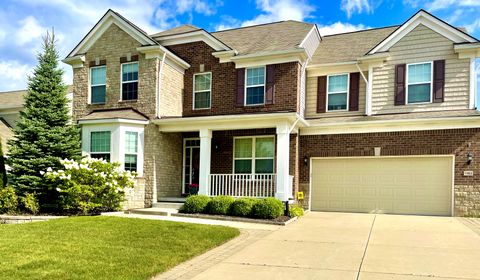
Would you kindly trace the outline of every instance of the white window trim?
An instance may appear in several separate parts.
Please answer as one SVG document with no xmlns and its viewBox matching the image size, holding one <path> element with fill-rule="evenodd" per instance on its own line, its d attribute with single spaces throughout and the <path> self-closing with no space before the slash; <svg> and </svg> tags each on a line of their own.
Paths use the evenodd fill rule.
<svg viewBox="0 0 480 280">
<path fill-rule="evenodd" d="M 212 84 L 212 72 L 201 72 L 203 73 L 198 73 L 194 74 L 193 85 L 193 99 L 192 106 L 193 110 L 206 110 L 211 109 L 212 95 L 212 90 L 211 92 Z M 195 82 L 196 76 L 204 75 L 208 74 L 210 75 L 210 86 L 208 90 L 202 90 L 196 91 L 195 88 Z M 208 107 L 202 108 L 195 108 L 195 99 L 196 93 L 200 93 L 203 92 L 210 92 L 209 105 Z"/>
<path fill-rule="evenodd" d="M 126 130 L 125 133 L 125 139 L 123 140 L 126 140 L 126 136 L 128 132 L 137 134 L 136 135 L 137 146 L 136 147 L 136 152 L 134 153 L 127 153 L 125 148 L 124 153 L 124 159 L 125 159 L 127 155 L 135 155 L 136 157 L 136 162 L 137 168 L 136 166 L 137 172 L 139 167 L 138 158 L 138 153 L 140 141 L 140 133 L 139 135 L 138 131 L 134 131 Z"/>
<path fill-rule="evenodd" d="M 245 72 L 244 83 L 245 84 L 244 89 L 244 106 L 254 106 L 265 105 L 266 82 L 266 77 L 267 75 L 266 70 L 266 66 L 257 66 L 255 67 L 251 67 L 245 68 Z M 259 87 L 262 86 L 264 87 L 263 96 L 264 94 L 263 103 L 249 104 L 247 104 L 247 88 L 258 87 Z M 264 79 L 263 84 L 252 85 L 248 86 L 247 84 L 248 70 L 251 69 L 255 69 L 258 68 L 263 68 L 264 70 Z"/>
<path fill-rule="evenodd" d="M 120 80 L 120 101 L 129 101 L 138 100 L 138 88 L 137 91 L 137 99 L 133 99 L 123 100 L 123 84 L 126 83 L 139 82 L 138 78 L 137 76 L 137 80 L 125 81 L 124 83 L 123 78 L 123 66 L 125 65 L 134 64 L 138 64 L 138 77 L 139 75 L 139 70 L 140 70 L 139 66 L 140 66 L 138 61 L 132 61 L 134 62 L 129 62 L 121 63 Z"/>
<path fill-rule="evenodd" d="M 276 146 L 275 144 L 276 140 L 274 135 L 261 135 L 257 136 L 243 136 L 233 137 L 233 148 L 232 155 L 233 153 L 232 159 L 233 157 L 232 170 L 232 174 L 253 174 L 251 175 L 258 174 L 256 173 L 255 172 L 255 160 L 258 159 L 272 159 L 274 164 L 273 165 L 273 170 L 272 174 L 275 174 L 276 169 L 275 158 L 275 152 Z M 274 156 L 272 157 L 256 157 L 255 152 L 256 144 L 255 146 L 256 140 L 256 139 L 260 138 L 271 138 L 273 139 L 274 149 Z M 252 139 L 252 157 L 248 158 L 236 158 L 235 155 L 235 145 L 236 139 Z M 252 168 L 251 173 L 235 173 L 235 160 L 251 160 L 252 164 Z M 265 173 L 257 173 L 259 174 L 263 174 Z"/>
<path fill-rule="evenodd" d="M 89 80 L 88 99 L 88 104 L 105 104 L 105 102 L 99 102 L 93 103 L 92 100 L 92 86 L 105 86 L 106 88 L 106 69 L 106 65 L 101 65 L 99 66 L 94 66 L 90 67 L 89 74 Z M 100 84 L 92 85 L 92 70 L 96 68 L 103 68 L 101 67 L 105 68 L 105 84 Z"/>
<path fill-rule="evenodd" d="M 110 162 L 112 161 L 111 156 L 112 158 L 112 131 L 108 130 L 93 130 L 95 131 L 90 131 L 88 137 L 89 135 L 90 142 L 89 140 L 88 150 L 90 155 L 102 154 L 109 154 Z M 91 141 L 92 137 L 92 133 L 97 133 L 99 132 L 109 132 L 110 134 L 110 150 L 108 153 L 106 152 L 92 152 L 92 145 Z"/>
<path fill-rule="evenodd" d="M 327 75 L 326 92 L 326 105 L 325 103 L 326 108 L 326 112 L 344 112 L 349 111 L 349 101 L 350 95 L 349 97 L 350 89 L 350 73 L 339 73 L 341 74 L 337 74 Z M 333 92 L 329 92 L 329 78 L 331 77 L 340 76 L 344 76 L 342 75 L 347 75 L 347 88 L 346 92 L 347 96 L 346 105 L 346 109 L 336 110 L 329 110 L 328 107 L 329 95 L 331 94 L 335 94 L 344 93 L 344 91 Z"/>
<path fill-rule="evenodd" d="M 406 97 L 405 95 L 406 100 L 406 104 L 409 105 L 428 104 L 433 102 L 433 97 L 432 99 L 433 93 L 433 61 L 425 61 L 427 62 L 411 63 L 406 65 L 406 75 L 405 79 L 406 81 L 406 92 L 405 90 Z M 409 85 L 418 85 L 427 84 L 426 82 L 416 83 L 409 84 L 409 79 L 408 81 L 409 73 L 409 66 L 415 65 L 419 65 L 422 64 L 430 64 L 431 71 L 430 80 L 430 101 L 424 102 L 419 102 L 409 103 L 408 98 L 409 94 L 408 93 Z"/>
</svg>

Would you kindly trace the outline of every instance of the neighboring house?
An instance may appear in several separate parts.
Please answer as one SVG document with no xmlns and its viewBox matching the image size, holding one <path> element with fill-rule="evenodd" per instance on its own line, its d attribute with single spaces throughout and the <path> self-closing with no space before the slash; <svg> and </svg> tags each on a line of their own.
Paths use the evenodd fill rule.
<svg viewBox="0 0 480 280">
<path fill-rule="evenodd" d="M 117 13 L 109 10 L 63 62 L 73 66 L 74 78 L 73 117 L 82 127 L 82 150 L 91 156 L 121 162 L 123 169 L 138 172 L 135 195 L 128 207 L 148 207 L 158 201 L 180 200 L 192 185 L 199 185 L 199 193 L 214 196 L 221 195 L 265 197 L 274 196 L 283 201 L 298 200 L 312 210 L 444 215 L 472 215 L 480 212 L 480 116 L 475 109 L 475 58 L 480 56 L 480 44 L 478 40 L 422 10 L 403 24 L 398 26 L 321 37 L 315 25 L 294 21 L 286 21 L 214 32 L 209 32 L 191 25 L 185 25 L 155 34 L 149 35 Z"/>
<path fill-rule="evenodd" d="M 13 137 L 13 133 L 12 128 L 16 127 L 16 124 L 20 116 L 20 111 L 23 111 L 24 97 L 27 90 L 20 90 L 18 91 L 0 92 L 0 138 L 4 154 L 6 155 L 8 151 L 7 146 L 7 141 Z M 70 85 L 67 90 L 68 93 L 67 96 L 71 101 L 72 98 L 72 89 Z M 68 106 L 71 108 L 71 105 Z"/>
</svg>

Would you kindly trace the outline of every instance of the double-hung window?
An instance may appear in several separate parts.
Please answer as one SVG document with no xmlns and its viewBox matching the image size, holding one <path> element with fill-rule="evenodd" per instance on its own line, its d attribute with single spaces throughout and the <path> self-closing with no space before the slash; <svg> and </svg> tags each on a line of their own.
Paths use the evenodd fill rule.
<svg viewBox="0 0 480 280">
<path fill-rule="evenodd" d="M 91 86 L 90 90 L 91 94 L 91 98 L 90 102 L 93 104 L 101 103 L 105 103 L 106 87 L 106 66 L 96 66 L 98 67 L 94 67 L 90 68 L 90 82 Z"/>
<path fill-rule="evenodd" d="M 253 68 L 246 68 L 246 78 L 245 101 L 245 105 L 260 105 L 264 104 L 265 96 L 265 67 L 257 67 Z"/>
<path fill-rule="evenodd" d="M 273 136 L 258 136 L 256 137 L 240 137 L 234 139 L 234 173 L 239 174 L 269 174 L 274 172 L 275 140 Z"/>
<path fill-rule="evenodd" d="M 138 150 L 138 134 L 137 132 L 133 132 L 127 131 L 125 135 L 125 153 L 124 170 L 133 171 L 137 172 Z"/>
<path fill-rule="evenodd" d="M 94 131 L 96 132 L 91 132 L 90 138 L 90 157 L 93 158 L 101 158 L 105 160 L 110 161 L 111 153 L 111 132 L 109 131 Z"/>
<path fill-rule="evenodd" d="M 327 89 L 327 111 L 342 111 L 347 110 L 349 85 L 349 74 L 342 74 L 338 75 L 329 75 L 327 83 L 328 84 Z"/>
<path fill-rule="evenodd" d="M 212 79 L 211 81 L 212 73 L 201 73 L 194 75 L 194 91 L 193 96 L 194 102 L 194 109 L 209 109 L 211 105 L 211 85 Z"/>
<path fill-rule="evenodd" d="M 138 97 L 138 66 L 139 68 L 138 62 L 132 62 L 126 63 L 121 64 L 121 82 L 122 100 L 136 100 Z"/>
<path fill-rule="evenodd" d="M 423 63 L 407 64 L 407 104 L 418 103 L 426 103 L 431 102 L 432 92 L 432 76 L 433 62 L 426 62 L 428 63 Z"/>
</svg>

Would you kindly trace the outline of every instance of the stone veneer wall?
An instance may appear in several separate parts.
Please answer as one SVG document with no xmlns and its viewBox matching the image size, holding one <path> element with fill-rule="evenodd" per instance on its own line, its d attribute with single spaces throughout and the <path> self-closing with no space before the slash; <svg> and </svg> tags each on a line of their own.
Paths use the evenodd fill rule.
<svg viewBox="0 0 480 280">
<path fill-rule="evenodd" d="M 376 133 L 324 135 L 305 135 L 300 137 L 300 159 L 315 157 L 374 156 L 374 147 L 381 147 L 381 156 L 421 155 L 455 155 L 454 190 L 454 215 L 459 216 L 480 216 L 480 128 L 474 129 L 459 129 Z M 304 201 L 308 201 L 309 189 L 309 165 L 300 164 L 300 190 L 305 192 L 307 196 Z M 470 151 L 474 158 L 471 165 L 467 165 L 467 155 Z M 463 176 L 465 169 L 474 171 L 474 176 Z"/>
<path fill-rule="evenodd" d="M 125 197 L 126 201 L 124 202 L 122 206 L 123 210 L 139 208 L 144 208 L 145 206 L 145 179 L 143 178 L 136 178 L 135 181 L 135 186 L 133 190 L 131 191 L 126 193 Z"/>
</svg>

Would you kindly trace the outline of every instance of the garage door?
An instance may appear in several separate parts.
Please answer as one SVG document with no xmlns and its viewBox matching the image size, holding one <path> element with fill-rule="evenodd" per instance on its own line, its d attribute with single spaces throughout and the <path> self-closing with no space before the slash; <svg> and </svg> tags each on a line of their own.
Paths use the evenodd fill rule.
<svg viewBox="0 0 480 280">
<path fill-rule="evenodd" d="M 311 201 L 311 209 L 321 211 L 334 211 L 407 214 L 442 215 L 450 216 L 452 199 L 452 171 L 453 157 L 411 157 L 365 158 L 360 157 L 354 158 L 329 158 L 312 160 L 311 189 L 312 196 Z"/>
</svg>

